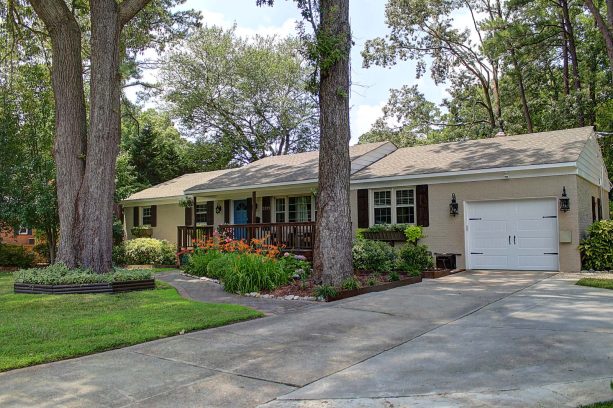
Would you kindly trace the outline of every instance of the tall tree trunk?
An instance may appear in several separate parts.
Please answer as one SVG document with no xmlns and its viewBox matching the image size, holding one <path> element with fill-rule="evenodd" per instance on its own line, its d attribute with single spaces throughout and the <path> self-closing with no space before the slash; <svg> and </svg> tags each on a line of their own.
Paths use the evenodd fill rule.
<svg viewBox="0 0 613 408">
<path fill-rule="evenodd" d="M 562 49 L 563 71 L 564 95 L 568 96 L 570 93 L 570 85 L 569 64 L 568 41 L 568 36 L 566 30 L 564 17 L 562 13 L 560 13 L 560 25 L 562 41 Z"/>
<path fill-rule="evenodd" d="M 112 234 L 113 196 L 115 184 L 115 168 L 116 158 L 119 151 L 120 133 L 120 78 L 119 69 L 120 61 L 119 40 L 121 29 L 118 7 L 114 0 L 94 0 L 90 4 L 91 24 L 91 86 L 90 109 L 90 132 L 87 149 L 85 173 L 80 194 L 79 206 L 80 224 L 80 236 L 91 238 L 81 240 L 80 255 L 80 264 L 85 265 L 97 272 L 106 272 L 112 268 Z"/>
<path fill-rule="evenodd" d="M 562 10 L 565 24 L 564 25 L 564 30 L 565 30 L 568 42 L 568 50 L 570 57 L 573 74 L 573 81 L 574 89 L 579 105 L 577 116 L 578 122 L 580 126 L 585 126 L 585 119 L 583 109 L 579 68 L 578 57 L 576 47 L 573 24 L 570 18 L 570 14 L 568 4 L 568 0 L 561 0 L 560 3 Z"/>
<path fill-rule="evenodd" d="M 75 19 L 68 9 L 64 0 L 29 0 L 35 11 L 45 24 L 51 36 L 53 57 L 52 78 L 56 108 L 56 137 L 54 150 L 57 172 L 58 209 L 60 225 L 60 239 L 57 260 L 72 268 L 79 266 L 90 268 L 97 272 L 107 272 L 111 269 L 113 196 L 115 173 L 115 163 L 119 148 L 120 128 L 120 106 L 119 39 L 122 27 L 134 17 L 150 0 L 125 0 L 119 5 L 113 0 L 90 0 L 91 33 L 90 134 L 88 139 L 82 70 L 81 43 L 81 32 Z"/>
<path fill-rule="evenodd" d="M 53 58 L 52 69 L 52 80 L 55 104 L 55 132 L 54 155 L 56 165 L 58 206 L 60 225 L 59 235 L 60 239 L 57 260 L 69 267 L 75 267 L 79 265 L 78 248 L 80 239 L 75 229 L 79 223 L 77 207 L 78 196 L 84 172 L 87 134 L 86 113 L 82 71 L 81 33 L 77 22 L 63 1 L 32 0 L 31 4 L 38 15 L 45 23 L 51 36 Z"/>
<path fill-rule="evenodd" d="M 596 24 L 604 39 L 611 72 L 613 72 L 613 0 L 607 0 L 607 14 L 609 21 L 609 27 L 607 24 L 601 14 L 599 9 L 595 5 L 592 0 L 585 0 L 585 3 L 592 14 Z"/>
<path fill-rule="evenodd" d="M 514 49 L 512 47 L 511 51 L 511 55 L 515 70 L 518 82 L 520 93 L 520 98 L 522 103 L 522 107 L 523 113 L 527 128 L 529 133 L 533 133 L 533 125 L 531 115 L 529 108 L 525 91 L 523 76 L 521 69 L 518 62 L 516 54 Z"/>
<path fill-rule="evenodd" d="M 316 232 L 314 246 L 314 271 L 316 278 L 327 284 L 338 285 L 345 279 L 353 274 L 351 250 L 352 236 L 349 198 L 350 167 L 349 146 L 350 135 L 349 118 L 350 67 L 350 57 L 351 37 L 349 21 L 349 0 L 320 0 L 320 18 L 319 37 L 339 39 L 336 52 L 340 53 L 340 59 L 331 55 L 326 58 L 335 58 L 330 67 L 320 66 L 319 100 L 320 106 L 320 125 L 321 129 L 319 159 L 319 186 L 317 206 Z"/>
<path fill-rule="evenodd" d="M 504 126 L 502 118 L 502 107 L 500 91 L 498 73 L 498 61 L 491 61 L 492 69 L 492 79 L 493 85 L 492 89 L 494 97 L 495 102 L 495 106 L 496 120 L 498 128 L 502 131 L 504 131 Z"/>
</svg>

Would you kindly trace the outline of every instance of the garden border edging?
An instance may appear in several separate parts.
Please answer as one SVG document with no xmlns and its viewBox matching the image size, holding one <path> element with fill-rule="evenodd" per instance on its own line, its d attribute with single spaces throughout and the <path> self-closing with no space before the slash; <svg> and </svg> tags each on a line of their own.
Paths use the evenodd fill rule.
<svg viewBox="0 0 613 408">
<path fill-rule="evenodd" d="M 77 284 L 67 285 L 50 285 L 23 283 L 14 283 L 14 293 L 23 294 L 81 294 L 104 293 L 118 293 L 130 291 L 153 289 L 155 288 L 155 279 L 149 279 L 147 280 L 127 281 L 107 283 Z"/>
</svg>

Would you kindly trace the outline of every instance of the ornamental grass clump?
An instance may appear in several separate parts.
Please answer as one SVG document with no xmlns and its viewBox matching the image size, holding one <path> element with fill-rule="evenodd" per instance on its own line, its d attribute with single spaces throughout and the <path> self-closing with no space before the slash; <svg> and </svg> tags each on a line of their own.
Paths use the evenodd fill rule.
<svg viewBox="0 0 613 408">
<path fill-rule="evenodd" d="M 229 256 L 225 256 L 223 259 L 228 261 L 228 266 L 223 270 L 221 278 L 224 286 L 224 290 L 228 292 L 241 294 L 253 292 L 258 292 L 262 290 L 272 290 L 289 282 L 290 277 L 279 261 L 262 255 L 246 253 Z"/>
<path fill-rule="evenodd" d="M 46 285 L 63 285 L 82 284 L 105 283 L 144 280 L 152 279 L 152 275 L 151 271 L 141 270 L 117 270 L 111 273 L 101 274 L 95 273 L 89 269 L 71 269 L 60 263 L 43 268 L 23 269 L 14 273 L 14 277 L 15 283 L 35 284 Z"/>
<path fill-rule="evenodd" d="M 210 276 L 208 269 L 209 264 L 213 261 L 222 257 L 224 255 L 219 251 L 214 249 L 208 250 L 202 250 L 197 248 L 191 256 L 189 256 L 187 264 L 184 266 L 184 270 L 189 274 L 197 276 L 203 276 L 211 278 L 218 279 L 220 276 Z"/>
</svg>

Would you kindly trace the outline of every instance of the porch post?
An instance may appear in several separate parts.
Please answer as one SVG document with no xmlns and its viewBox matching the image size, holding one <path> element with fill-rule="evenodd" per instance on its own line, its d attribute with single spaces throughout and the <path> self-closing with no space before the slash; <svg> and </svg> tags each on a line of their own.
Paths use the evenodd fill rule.
<svg viewBox="0 0 613 408">
<path fill-rule="evenodd" d="M 192 225 L 193 229 L 192 234 L 192 248 L 193 246 L 193 242 L 197 239 L 197 235 L 196 224 L 197 226 L 196 219 L 196 211 L 197 199 L 195 195 L 193 199 L 192 219 Z"/>
<path fill-rule="evenodd" d="M 252 191 L 251 206 L 251 224 L 255 224 L 256 222 L 256 209 L 257 205 L 256 200 L 256 191 Z M 254 237 L 254 233 L 255 231 L 253 226 L 252 225 L 247 227 L 247 236 L 249 243 Z"/>
</svg>

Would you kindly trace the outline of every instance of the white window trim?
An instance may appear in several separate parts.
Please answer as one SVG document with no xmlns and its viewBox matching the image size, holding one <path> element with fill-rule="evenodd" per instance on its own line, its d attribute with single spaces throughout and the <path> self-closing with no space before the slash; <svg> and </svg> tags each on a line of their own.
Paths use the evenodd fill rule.
<svg viewBox="0 0 613 408">
<path fill-rule="evenodd" d="M 28 228 L 19 228 L 18 233 L 18 235 L 29 235 L 28 232 Z M 22 232 L 23 231 L 25 232 Z"/>
<path fill-rule="evenodd" d="M 416 192 L 416 188 L 413 186 L 407 187 L 384 188 L 371 189 L 369 192 L 369 225 L 371 226 L 375 225 L 375 213 L 374 196 L 375 192 L 387 191 L 391 191 L 391 224 L 397 224 L 397 214 L 396 207 L 414 207 L 414 222 L 408 224 L 415 225 L 417 220 L 417 207 L 416 203 L 417 199 Z M 397 206 L 396 201 L 396 190 L 413 190 L 413 198 L 414 200 L 412 205 L 405 205 Z M 376 208 L 389 208 L 380 206 Z"/>
<path fill-rule="evenodd" d="M 301 197 L 310 196 L 311 202 L 311 213 L 310 222 L 314 222 L 315 218 L 316 207 L 315 197 L 311 194 L 291 194 L 293 195 L 274 196 L 272 200 L 273 202 L 272 221 L 273 223 L 277 223 L 276 218 L 277 211 L 276 210 L 277 205 L 276 200 L 279 199 L 284 199 L 285 203 L 285 223 L 289 223 L 289 197 Z"/>
<path fill-rule="evenodd" d="M 149 223 L 145 223 L 145 209 L 149 209 L 151 211 L 151 207 L 152 206 L 145 206 L 141 208 L 140 214 L 141 222 L 140 224 L 144 227 L 151 227 L 150 221 Z M 150 213 L 149 217 L 151 220 L 151 212 Z"/>
</svg>

